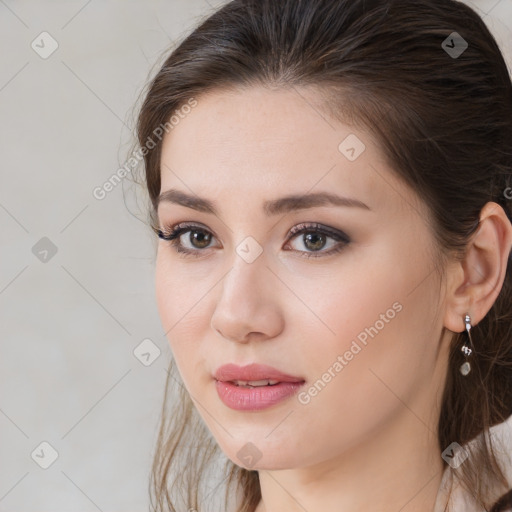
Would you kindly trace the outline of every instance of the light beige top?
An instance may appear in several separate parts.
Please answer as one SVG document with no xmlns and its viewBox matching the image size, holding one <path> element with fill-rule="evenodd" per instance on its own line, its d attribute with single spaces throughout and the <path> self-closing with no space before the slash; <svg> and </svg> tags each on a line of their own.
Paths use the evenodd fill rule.
<svg viewBox="0 0 512 512">
<path fill-rule="evenodd" d="M 443 512 L 447 504 L 450 484 L 453 484 L 453 488 L 449 502 L 449 506 L 446 510 L 450 512 L 485 512 L 484 508 L 478 506 L 475 501 L 472 494 L 463 489 L 458 480 L 458 470 L 449 466 L 445 470 L 436 501 L 434 512 Z M 512 415 L 506 421 L 491 428 L 490 430 L 497 459 L 504 472 L 509 484 L 509 488 L 512 488 Z M 490 484 L 493 494 L 491 498 L 493 504 L 505 492 L 502 490 L 498 490 L 496 485 Z"/>
</svg>

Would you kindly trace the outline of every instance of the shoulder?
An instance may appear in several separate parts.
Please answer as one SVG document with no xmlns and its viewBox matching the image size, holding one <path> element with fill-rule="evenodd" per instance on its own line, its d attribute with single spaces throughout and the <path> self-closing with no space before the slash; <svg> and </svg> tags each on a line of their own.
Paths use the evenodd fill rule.
<svg viewBox="0 0 512 512">
<path fill-rule="evenodd" d="M 509 490 L 498 498 L 493 505 L 490 512 L 512 512 L 512 415 L 505 422 L 495 426 L 491 429 L 497 445 L 497 454 L 498 461 L 503 469 L 505 475 L 510 486 Z"/>
<path fill-rule="evenodd" d="M 445 470 L 439 490 L 434 512 L 512 512 L 512 415 L 506 421 L 490 428 L 490 434 L 493 444 L 493 450 L 497 460 L 507 480 L 509 488 L 504 493 L 502 485 L 499 490 L 496 484 L 489 483 L 489 497 L 490 507 L 486 510 L 477 504 L 472 494 L 461 485 L 458 478 L 460 471 L 449 466 Z M 481 436 L 468 444 L 481 440 Z M 485 480 L 485 473 L 481 477 Z"/>
<path fill-rule="evenodd" d="M 511 489 L 497 500 L 493 505 L 490 512 L 512 512 L 512 489 Z"/>
</svg>

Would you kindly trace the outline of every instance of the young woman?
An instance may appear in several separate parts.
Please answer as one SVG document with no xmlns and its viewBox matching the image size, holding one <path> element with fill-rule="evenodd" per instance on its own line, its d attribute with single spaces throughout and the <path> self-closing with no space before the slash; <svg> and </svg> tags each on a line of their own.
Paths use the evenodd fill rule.
<svg viewBox="0 0 512 512">
<path fill-rule="evenodd" d="M 230 510 L 239 512 L 348 511 L 418 512 L 508 510 L 512 480 L 509 455 L 493 429 L 510 432 L 512 408 L 512 83 L 500 50 L 480 17 L 463 3 L 443 0 L 233 0 L 214 13 L 174 49 L 148 87 L 138 121 L 138 137 L 144 159 L 151 223 L 159 238 L 156 260 L 157 307 L 175 359 L 168 378 L 181 386 L 180 399 L 164 406 L 153 476 L 157 511 Z M 225 507 L 211 506 L 223 487 L 202 493 L 212 476 L 226 487 Z M 225 473 L 213 466 L 225 456 Z"/>
</svg>

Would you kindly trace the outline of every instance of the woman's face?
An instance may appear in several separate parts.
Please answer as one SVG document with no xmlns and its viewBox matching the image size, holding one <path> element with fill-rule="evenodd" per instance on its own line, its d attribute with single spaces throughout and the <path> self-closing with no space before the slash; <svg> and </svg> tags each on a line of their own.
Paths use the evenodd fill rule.
<svg viewBox="0 0 512 512">
<path fill-rule="evenodd" d="M 169 241 L 159 240 L 156 270 L 156 290 L 159 313 L 182 379 L 203 420 L 227 456 L 238 465 L 254 469 L 276 469 L 301 467 L 326 461 L 392 431 L 435 428 L 444 376 L 447 343 L 443 342 L 443 299 L 434 272 L 433 241 L 424 204 L 391 172 L 370 134 L 329 119 L 319 109 L 313 89 L 271 90 L 257 87 L 229 92 L 217 91 L 197 98 L 197 105 L 164 138 L 161 159 L 161 194 L 172 189 L 214 205 L 215 213 L 162 199 L 158 209 L 159 224 L 167 234 L 177 223 L 189 226 L 175 239 L 190 255 L 180 253 Z M 242 366 L 254 363 L 269 365 L 304 382 L 293 394 L 264 408 L 259 401 L 253 410 L 229 407 L 220 397 L 214 375 L 219 366 L 231 363 Z M 281 201 L 285 197 L 325 193 L 352 199 L 352 203 Z M 306 232 L 290 236 L 290 230 L 306 223 Z M 243 388 L 236 391 L 253 397 L 260 392 Z"/>
</svg>

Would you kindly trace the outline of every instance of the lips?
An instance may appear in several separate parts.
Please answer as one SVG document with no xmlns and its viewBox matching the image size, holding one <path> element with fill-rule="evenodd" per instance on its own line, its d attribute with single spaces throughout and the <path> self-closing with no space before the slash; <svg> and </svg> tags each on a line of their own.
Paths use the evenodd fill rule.
<svg viewBox="0 0 512 512">
<path fill-rule="evenodd" d="M 273 367 L 259 364 L 251 364 L 243 367 L 232 364 L 227 364 L 218 368 L 214 375 L 216 390 L 221 401 L 228 407 L 234 410 L 246 412 L 251 411 L 261 411 L 289 400 L 304 385 L 305 381 L 302 377 L 289 375 Z"/>
<path fill-rule="evenodd" d="M 214 374 L 214 378 L 218 381 L 223 382 L 244 383 L 262 381 L 297 383 L 302 383 L 306 381 L 302 377 L 294 376 L 284 373 L 277 369 L 271 366 L 253 363 L 245 366 L 240 366 L 233 364 L 227 364 L 218 368 Z"/>
</svg>

